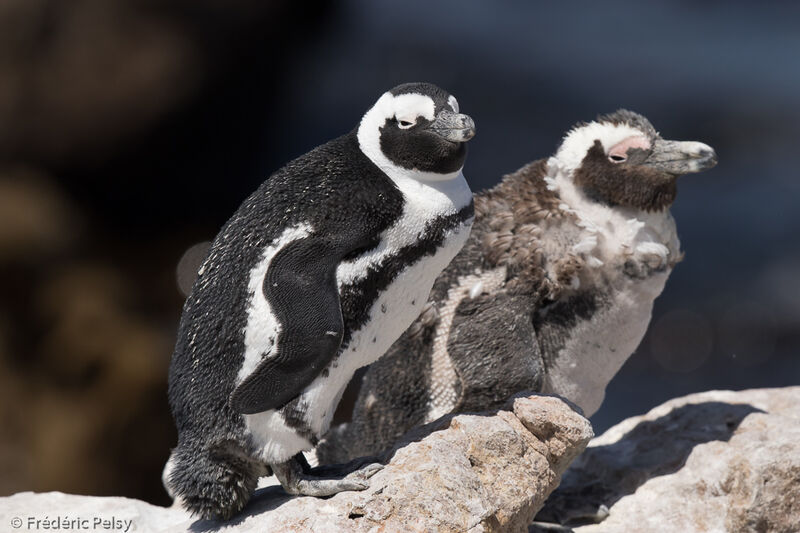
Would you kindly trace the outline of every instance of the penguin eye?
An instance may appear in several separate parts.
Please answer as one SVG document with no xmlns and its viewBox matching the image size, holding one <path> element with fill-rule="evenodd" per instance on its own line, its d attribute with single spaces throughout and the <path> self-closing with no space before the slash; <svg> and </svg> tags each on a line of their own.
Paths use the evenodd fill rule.
<svg viewBox="0 0 800 533">
<path fill-rule="evenodd" d="M 629 137 L 619 142 L 608 151 L 608 158 L 610 162 L 617 164 L 625 162 L 629 159 L 629 151 L 634 150 L 634 153 L 651 150 L 652 141 L 644 135 L 634 135 L 636 136 Z"/>
<path fill-rule="evenodd" d="M 415 121 L 411 121 L 404 119 L 397 119 L 399 127 L 402 129 L 408 129 L 415 125 Z"/>
</svg>

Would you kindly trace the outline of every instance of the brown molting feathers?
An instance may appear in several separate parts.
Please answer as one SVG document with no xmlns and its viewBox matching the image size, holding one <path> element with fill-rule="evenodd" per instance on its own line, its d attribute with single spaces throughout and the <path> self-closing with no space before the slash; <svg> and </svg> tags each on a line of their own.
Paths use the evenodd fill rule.
<svg viewBox="0 0 800 533">
<path fill-rule="evenodd" d="M 556 192 L 549 190 L 544 180 L 547 167 L 547 161 L 543 159 L 529 164 L 511 174 L 504 176 L 502 182 L 495 187 L 477 195 L 475 199 L 476 221 L 484 220 L 485 232 L 483 243 L 487 259 L 492 266 L 505 266 L 514 267 L 533 262 L 541 267 L 543 261 L 540 238 L 546 220 L 558 219 L 567 215 L 559 209 L 560 200 Z"/>
</svg>

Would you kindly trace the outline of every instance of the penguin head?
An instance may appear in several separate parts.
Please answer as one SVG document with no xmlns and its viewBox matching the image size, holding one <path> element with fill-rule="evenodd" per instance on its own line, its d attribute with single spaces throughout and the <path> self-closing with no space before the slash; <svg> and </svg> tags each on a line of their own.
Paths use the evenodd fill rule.
<svg viewBox="0 0 800 533">
<path fill-rule="evenodd" d="M 466 157 L 466 142 L 475 135 L 475 124 L 469 116 L 460 113 L 456 98 L 435 85 L 427 83 L 407 83 L 396 87 L 383 94 L 361 120 L 357 133 L 360 148 L 377 166 L 392 178 L 401 176 L 422 181 L 439 181 L 452 179 L 460 174 Z"/>
<path fill-rule="evenodd" d="M 708 169 L 717 164 L 716 152 L 709 146 L 700 142 L 663 140 L 645 116 L 626 110 L 619 110 L 614 113 L 600 116 L 594 122 L 577 124 L 566 136 L 555 156 L 559 164 L 568 172 L 577 188 L 587 197 L 593 201 L 612 206 L 630 207 L 646 211 L 660 211 L 669 207 L 674 201 L 677 190 L 676 182 L 679 176 Z"/>
</svg>

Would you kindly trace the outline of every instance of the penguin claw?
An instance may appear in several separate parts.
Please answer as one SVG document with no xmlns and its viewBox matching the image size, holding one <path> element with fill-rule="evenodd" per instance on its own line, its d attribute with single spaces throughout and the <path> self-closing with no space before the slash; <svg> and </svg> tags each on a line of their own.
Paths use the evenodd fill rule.
<svg viewBox="0 0 800 533">
<path fill-rule="evenodd" d="M 342 480 L 341 486 L 343 491 L 361 491 L 365 490 L 369 487 L 369 483 L 367 480 L 359 479 L 352 479 L 348 480 Z"/>
<path fill-rule="evenodd" d="M 367 470 L 371 472 L 366 477 L 370 477 L 385 466 L 379 462 L 380 458 L 372 456 L 357 458 L 346 463 L 321 465 L 310 469 L 307 473 L 320 477 L 342 477 L 359 472 L 363 470 Z"/>
<path fill-rule="evenodd" d="M 375 475 L 378 472 L 383 469 L 385 465 L 378 463 L 372 463 L 360 468 L 357 472 L 361 473 L 366 479 L 368 479 Z"/>
<path fill-rule="evenodd" d="M 360 468 L 344 477 L 345 480 L 354 480 L 365 485 L 361 490 L 366 489 L 369 485 L 368 479 L 384 468 L 384 465 L 377 463 L 373 463 Z"/>
<path fill-rule="evenodd" d="M 342 478 L 330 478 L 314 476 L 303 472 L 301 466 L 294 458 L 284 463 L 272 466 L 273 471 L 287 494 L 321 497 L 330 496 L 345 491 L 361 491 L 370 487 L 369 479 L 384 467 L 380 463 L 372 463 L 351 472 Z"/>
</svg>

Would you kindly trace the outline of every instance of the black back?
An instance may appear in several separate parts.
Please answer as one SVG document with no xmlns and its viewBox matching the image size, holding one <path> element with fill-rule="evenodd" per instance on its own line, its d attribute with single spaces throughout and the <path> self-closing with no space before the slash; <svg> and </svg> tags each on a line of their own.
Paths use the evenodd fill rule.
<svg viewBox="0 0 800 533">
<path fill-rule="evenodd" d="M 206 261 L 184 306 L 175 350 L 170 367 L 169 386 L 170 403 L 180 436 L 186 434 L 201 435 L 213 426 L 217 435 L 222 427 L 234 438 L 241 435 L 241 417 L 230 408 L 229 400 L 244 354 L 244 333 L 247 317 L 249 273 L 260 259 L 264 249 L 288 227 L 308 221 L 315 229 L 325 228 L 321 240 L 335 248 L 337 235 L 356 235 L 365 249 L 377 245 L 377 236 L 402 214 L 403 196 L 388 177 L 375 166 L 359 149 L 354 131 L 319 147 L 291 162 L 271 176 L 241 206 L 215 238 Z M 367 303 L 358 299 L 360 293 L 343 296 L 341 304 L 346 319 L 350 310 L 362 308 Z M 354 326 L 351 320 L 344 320 L 344 337 Z M 342 259 L 333 255 L 331 261 Z"/>
</svg>

